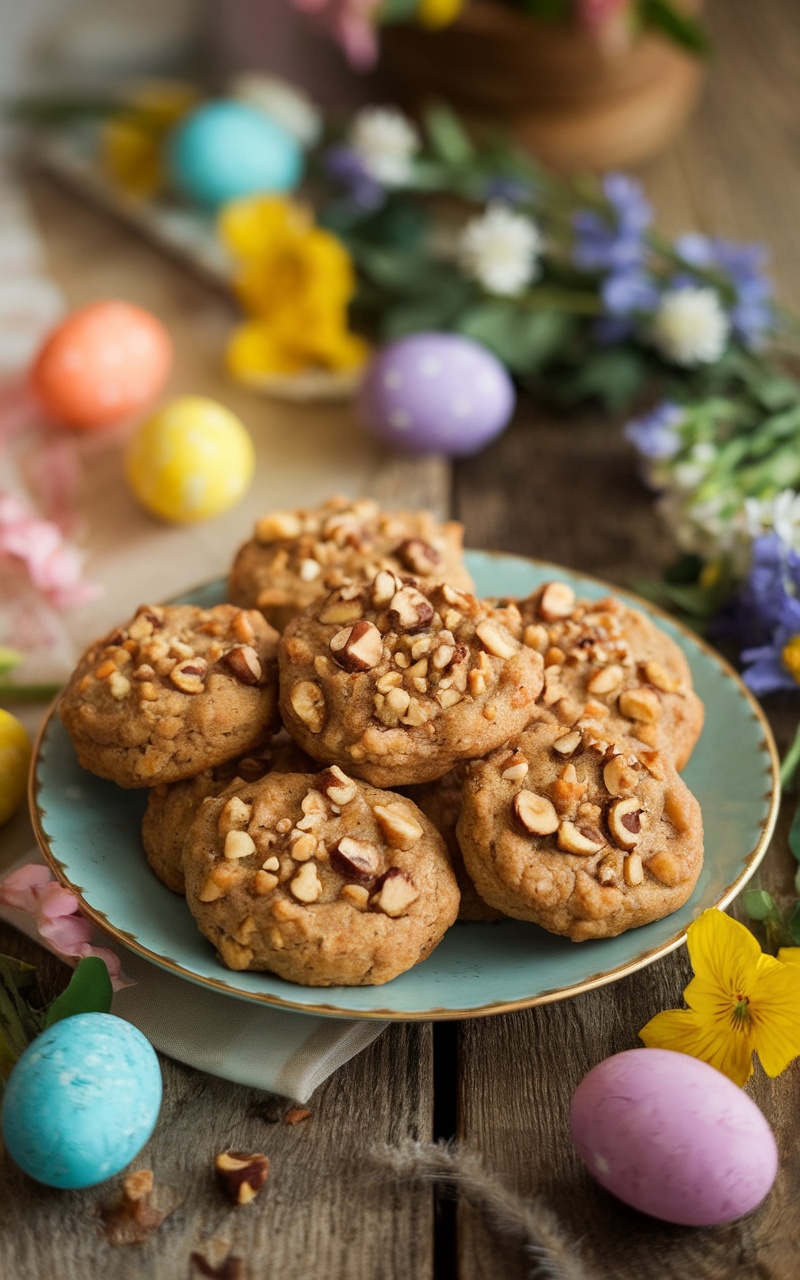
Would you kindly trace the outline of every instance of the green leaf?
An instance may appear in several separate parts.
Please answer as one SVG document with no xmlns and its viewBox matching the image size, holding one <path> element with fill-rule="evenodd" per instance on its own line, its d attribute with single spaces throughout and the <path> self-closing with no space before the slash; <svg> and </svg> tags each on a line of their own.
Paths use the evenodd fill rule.
<svg viewBox="0 0 800 1280">
<path fill-rule="evenodd" d="M 0 645 L 0 677 L 4 677 L 23 661 L 24 655 L 16 650 L 6 647 Z"/>
<path fill-rule="evenodd" d="M 744 907 L 750 919 L 757 921 L 780 920 L 780 914 L 773 898 L 766 890 L 757 889 L 748 891 L 744 895 Z"/>
<path fill-rule="evenodd" d="M 385 25 L 400 22 L 413 18 L 418 8 L 419 0 L 383 0 L 376 15 L 379 25 Z"/>
<path fill-rule="evenodd" d="M 52 1003 L 47 1010 L 44 1025 L 47 1028 L 68 1017 L 87 1012 L 95 1012 L 106 1013 L 110 1010 L 113 992 L 108 970 L 103 960 L 95 956 L 89 956 L 81 960 L 75 970 L 67 987 Z"/>
<path fill-rule="evenodd" d="M 457 168 L 465 167 L 474 159 L 475 151 L 471 140 L 456 114 L 443 104 L 438 103 L 428 107 L 423 116 L 423 124 L 433 151 L 444 163 Z"/>
<path fill-rule="evenodd" d="M 0 956 L 0 1079 L 6 1078 L 17 1059 L 40 1029 L 40 1016 L 30 1005 L 22 993 L 33 986 L 35 975 L 35 968 L 8 956 Z"/>
<path fill-rule="evenodd" d="M 540 310 L 523 311 L 515 304 L 503 302 L 487 302 L 473 307 L 459 318 L 457 325 L 458 331 L 487 346 L 515 374 L 534 375 L 562 349 L 573 329 L 575 322 L 573 317 L 556 311 Z"/>
<path fill-rule="evenodd" d="M 800 894 L 800 868 L 799 866 L 794 879 L 794 886 L 797 893 Z"/>
<path fill-rule="evenodd" d="M 644 356 L 631 347 L 620 347 L 590 353 L 574 374 L 568 389 L 571 401 L 577 403 L 583 400 L 596 399 L 611 413 L 619 412 L 629 406 L 642 387 L 648 375 L 648 365 Z"/>
<path fill-rule="evenodd" d="M 795 812 L 789 833 L 788 840 L 790 849 L 796 860 L 800 861 L 800 805 Z"/>
<path fill-rule="evenodd" d="M 711 53 L 711 44 L 705 29 L 698 21 L 681 9 L 676 8 L 669 0 L 641 0 L 640 13 L 645 24 L 658 29 L 674 41 L 695 54 L 706 57 Z"/>
<path fill-rule="evenodd" d="M 797 903 L 794 908 L 788 920 L 787 925 L 788 932 L 794 945 L 800 945 L 800 903 Z"/>
</svg>

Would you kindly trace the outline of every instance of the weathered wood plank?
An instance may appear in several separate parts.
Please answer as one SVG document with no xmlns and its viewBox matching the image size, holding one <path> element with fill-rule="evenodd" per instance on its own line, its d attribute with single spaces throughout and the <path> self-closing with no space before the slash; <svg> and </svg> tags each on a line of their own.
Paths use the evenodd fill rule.
<svg viewBox="0 0 800 1280">
<path fill-rule="evenodd" d="M 568 1112 L 571 1093 L 587 1070 L 607 1055 L 637 1045 L 637 1032 L 659 1009 L 678 1006 L 690 969 L 683 949 L 626 980 L 569 1001 L 489 1021 L 461 1024 L 458 1134 L 522 1195 L 540 1195 L 580 1245 L 590 1275 L 600 1280 L 751 1280 L 787 1280 L 797 1274 L 800 1228 L 794 1208 L 800 1188 L 800 1123 L 795 1102 L 800 1076 L 799 1063 L 773 1083 L 758 1070 L 749 1090 L 773 1124 L 782 1154 L 779 1181 L 765 1206 L 740 1223 L 705 1231 L 668 1227 L 625 1208 L 595 1185 L 578 1162 L 569 1137 Z M 790 0 L 755 6 L 744 0 L 720 0 L 709 7 L 717 48 L 706 95 L 696 120 L 669 153 L 642 171 L 661 226 L 672 232 L 693 229 L 769 242 L 783 301 L 800 307 L 800 265 L 796 252 L 796 220 L 800 191 L 793 99 L 800 62 L 800 15 Z M 479 458 L 456 467 L 456 512 L 466 523 L 470 542 L 547 558 L 622 583 L 655 574 L 671 557 L 671 541 L 657 523 L 652 498 L 636 481 L 632 457 L 614 428 L 589 414 L 564 422 L 524 405 L 512 429 Z M 493 1273 L 514 1280 L 530 1275 L 518 1245 L 500 1243 L 476 1213 L 463 1209 L 459 1216 L 459 1280 L 479 1280 Z M 794 863 L 786 847 L 785 816 L 763 868 L 762 882 L 775 893 L 790 895 Z M 768 706 L 781 746 L 793 733 L 796 712 L 777 697 Z"/>
</svg>

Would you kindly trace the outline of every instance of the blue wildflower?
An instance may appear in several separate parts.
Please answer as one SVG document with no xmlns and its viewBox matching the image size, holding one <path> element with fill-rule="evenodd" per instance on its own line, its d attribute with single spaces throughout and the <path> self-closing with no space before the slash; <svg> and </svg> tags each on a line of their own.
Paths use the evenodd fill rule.
<svg viewBox="0 0 800 1280">
<path fill-rule="evenodd" d="M 643 194 L 640 184 L 624 174 L 607 174 L 602 185 L 609 207 L 607 211 L 581 209 L 576 211 L 572 219 L 575 242 L 573 248 L 573 262 L 581 269 L 594 271 L 609 270 L 614 271 L 641 265 L 645 256 L 644 234 L 652 218 L 652 211 Z"/>
<path fill-rule="evenodd" d="M 665 400 L 644 415 L 629 422 L 624 429 L 624 435 L 644 458 L 651 460 L 666 460 L 675 456 L 682 446 L 682 437 L 677 429 L 685 417 L 685 411 L 681 406 L 669 400 Z"/>
<path fill-rule="evenodd" d="M 608 314 L 619 317 L 654 311 L 659 301 L 659 291 L 653 279 L 643 270 L 634 267 L 610 273 L 602 282 L 600 292 L 604 307 Z"/>
<path fill-rule="evenodd" d="M 742 651 L 741 658 L 744 665 L 743 678 L 751 690 L 758 696 L 780 689 L 800 689 L 800 602 L 795 597 L 786 595 L 781 602 L 777 623 L 770 639 L 767 643 Z"/>
<path fill-rule="evenodd" d="M 733 332 L 747 347 L 758 347 L 774 324 L 774 310 L 772 305 L 773 285 L 766 273 L 767 252 L 762 245 L 751 243 L 740 244 L 721 237 L 708 237 L 693 233 L 679 237 L 675 243 L 675 249 L 688 266 L 716 272 L 726 280 L 735 296 L 729 314 Z"/>
<path fill-rule="evenodd" d="M 355 148 L 342 144 L 330 148 L 324 155 L 323 164 L 328 176 L 345 188 L 349 200 L 359 211 L 368 212 L 376 210 L 385 203 L 386 194 L 384 189 L 367 170 L 363 158 Z"/>
</svg>

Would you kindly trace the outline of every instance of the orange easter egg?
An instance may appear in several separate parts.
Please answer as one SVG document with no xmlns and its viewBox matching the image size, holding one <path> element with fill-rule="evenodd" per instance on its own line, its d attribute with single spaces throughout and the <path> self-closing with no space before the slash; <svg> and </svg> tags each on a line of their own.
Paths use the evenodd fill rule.
<svg viewBox="0 0 800 1280">
<path fill-rule="evenodd" d="M 74 311 L 53 330 L 38 353 L 31 372 L 32 390 L 44 409 L 59 423 L 78 430 L 95 431 L 119 423 L 149 406 L 163 389 L 172 364 L 172 342 L 164 325 L 148 311 L 127 302 L 113 300 L 94 303 Z"/>
</svg>

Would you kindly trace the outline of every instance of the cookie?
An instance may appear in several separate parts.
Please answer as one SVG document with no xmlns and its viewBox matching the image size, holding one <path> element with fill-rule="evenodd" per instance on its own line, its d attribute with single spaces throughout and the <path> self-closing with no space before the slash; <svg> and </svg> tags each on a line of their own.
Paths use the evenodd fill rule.
<svg viewBox="0 0 800 1280">
<path fill-rule="evenodd" d="M 268 970 L 292 982 L 314 986 L 383 984 L 426 958 L 458 915 L 459 894 L 444 844 L 434 827 L 410 801 L 355 780 L 334 767 L 315 774 L 270 774 L 255 783 L 236 783 L 220 796 L 205 801 L 190 830 L 184 849 L 187 901 L 202 933 L 215 945 L 224 963 L 234 969 Z"/>
<path fill-rule="evenodd" d="M 426 784 L 408 788 L 404 791 L 430 820 L 444 839 L 461 895 L 458 919 L 473 921 L 495 921 L 503 918 L 503 913 L 488 905 L 480 896 L 466 870 L 456 830 L 462 807 L 462 793 L 467 765 L 459 764 L 441 778 Z"/>
<path fill-rule="evenodd" d="M 138 609 L 133 619 L 93 644 L 81 659 L 62 696 L 58 710 L 84 768 L 123 787 L 147 787 L 188 778 L 266 743 L 277 726 L 276 632 L 257 611 L 244 611 L 227 604 L 204 610 L 191 605 L 143 606 Z"/>
<path fill-rule="evenodd" d="M 462 526 L 455 522 L 438 523 L 428 511 L 385 512 L 371 499 L 348 500 L 339 496 L 316 508 L 270 513 L 256 523 L 254 536 L 238 550 L 229 578 L 228 599 L 243 607 L 260 609 L 276 629 L 282 630 L 290 619 L 318 598 L 350 579 L 371 579 L 383 567 L 402 573 L 451 583 L 468 591 L 474 586 L 462 560 Z"/>
<path fill-rule="evenodd" d="M 160 784 L 150 790 L 141 828 L 142 843 L 149 865 L 159 879 L 172 891 L 182 895 L 186 891 L 182 862 L 183 847 L 187 832 L 205 797 L 219 794 L 237 778 L 246 781 L 254 781 L 270 772 L 299 772 L 314 768 L 314 763 L 290 741 L 276 740 L 256 754 L 249 754 L 205 771 L 193 778 L 177 782 Z"/>
<path fill-rule="evenodd" d="M 702 868 L 703 842 L 701 810 L 666 753 L 658 753 L 630 737 L 609 738 L 602 723 L 583 720 L 567 732 L 555 717 L 541 708 L 535 721 L 512 742 L 469 768 L 457 832 L 467 869 L 483 899 L 505 913 L 575 940 L 610 937 L 670 914 L 687 902 Z"/>
<path fill-rule="evenodd" d="M 445 584 L 431 584 L 382 570 L 370 584 L 348 583 L 310 607 L 287 626 L 279 644 L 280 704 L 284 725 L 298 744 L 320 763 L 335 763 L 377 786 L 397 786 L 429 781 L 444 774 L 460 760 L 483 756 L 526 725 L 542 685 L 543 658 L 510 634 L 491 606 Z"/>
<path fill-rule="evenodd" d="M 542 700 L 566 725 L 574 722 L 587 708 L 590 714 L 606 715 L 615 732 L 631 733 L 648 746 L 670 751 L 677 770 L 684 768 L 701 733 L 704 717 L 703 705 L 693 689 L 689 665 L 680 647 L 647 616 L 612 596 L 596 601 L 577 599 L 570 585 L 554 580 L 515 604 L 520 614 L 519 625 L 514 625 L 514 605 L 510 607 L 506 623 L 544 658 L 546 670 Z"/>
</svg>

